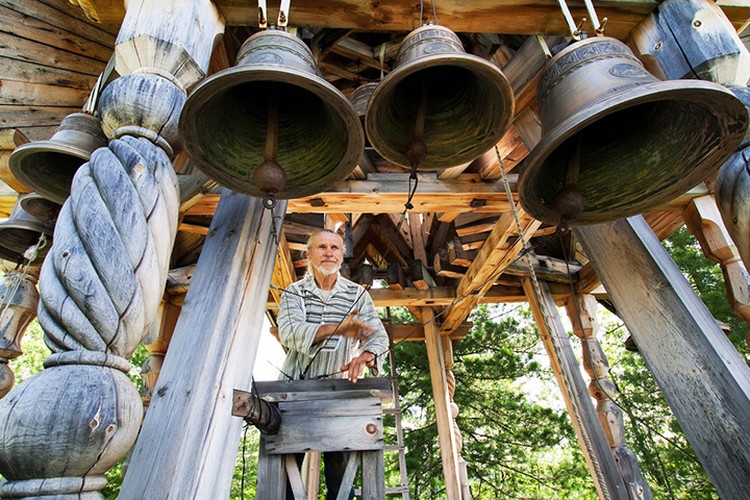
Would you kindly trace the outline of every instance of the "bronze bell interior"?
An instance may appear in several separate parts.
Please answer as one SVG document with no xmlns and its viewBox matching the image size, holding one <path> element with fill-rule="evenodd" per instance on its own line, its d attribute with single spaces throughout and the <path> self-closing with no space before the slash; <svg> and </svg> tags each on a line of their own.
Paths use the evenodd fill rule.
<svg viewBox="0 0 750 500">
<path fill-rule="evenodd" d="M 43 197 L 59 204 L 64 203 L 70 193 L 70 187 L 73 177 L 80 166 L 88 161 L 95 150 L 107 145 L 107 139 L 102 130 L 99 119 L 87 113 L 79 112 L 66 116 L 51 138 L 45 141 L 36 141 L 19 146 L 13 152 L 9 160 L 9 166 L 14 176 L 25 185 Z"/>
<path fill-rule="evenodd" d="M 553 225 L 563 223 L 574 225 L 601 223 L 637 214 L 656 207 L 688 191 L 716 171 L 742 140 L 748 123 L 747 113 L 741 102 L 728 90 L 715 83 L 697 80 L 660 81 L 648 73 L 625 45 L 613 38 L 597 37 L 578 42 L 564 49 L 549 61 L 539 82 L 538 96 L 542 123 L 543 138 L 526 159 L 519 185 L 519 196 L 524 209 L 537 219 Z"/>
<path fill-rule="evenodd" d="M 425 169 L 444 169 L 470 161 L 492 148 L 501 138 L 510 124 L 514 110 L 514 97 L 510 84 L 498 67 L 489 61 L 466 53 L 458 37 L 450 29 L 437 25 L 427 25 L 414 30 L 404 39 L 397 56 L 394 70 L 386 76 L 374 92 L 369 102 L 366 117 L 366 130 L 369 141 L 379 154 L 396 165 L 410 167 L 412 163 L 407 154 L 408 145 L 415 138 L 425 141 L 427 153 L 418 166 Z"/>
<path fill-rule="evenodd" d="M 271 194 L 280 199 L 303 197 L 323 191 L 346 177 L 356 166 L 364 147 L 364 132 L 350 102 L 341 92 L 319 76 L 312 54 L 304 43 L 294 35 L 281 30 L 267 30 L 256 33 L 245 42 L 239 52 L 236 65 L 207 78 L 195 88 L 187 100 L 180 119 L 180 129 L 189 156 L 202 171 L 225 186 L 238 192 L 261 197 Z M 273 149 L 274 159 L 283 170 L 286 180 L 273 194 L 257 184 L 269 180 L 266 175 L 256 175 L 257 167 L 268 160 L 269 149 Z M 270 170 L 271 183 L 276 172 Z"/>
</svg>

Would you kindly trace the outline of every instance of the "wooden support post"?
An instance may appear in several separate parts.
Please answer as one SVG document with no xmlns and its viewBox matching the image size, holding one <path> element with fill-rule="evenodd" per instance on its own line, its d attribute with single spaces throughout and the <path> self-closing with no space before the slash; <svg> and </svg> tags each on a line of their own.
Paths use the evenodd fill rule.
<svg viewBox="0 0 750 500">
<path fill-rule="evenodd" d="M 596 298 L 592 295 L 576 294 L 566 300 L 566 309 L 572 325 L 574 334 L 581 340 L 583 365 L 591 380 L 589 384 L 589 392 L 597 402 L 596 411 L 624 482 L 631 500 L 654 498 L 648 485 L 642 475 L 636 457 L 626 444 L 624 423 L 621 409 L 615 401 L 617 389 L 614 383 L 608 378 L 609 366 L 606 356 L 597 338 L 598 322 L 596 318 Z"/>
<path fill-rule="evenodd" d="M 262 201 L 225 190 L 217 209 L 171 342 L 157 386 L 120 493 L 120 499 L 165 498 L 227 498 L 242 424 L 230 414 L 234 387 L 248 387 L 261 331 L 260 319 L 264 313 L 276 249 L 276 243 L 271 222 L 272 216 L 282 219 L 287 203 L 279 201 L 273 213 L 263 208 Z M 281 223 L 277 222 L 276 234 L 280 233 Z"/>
<path fill-rule="evenodd" d="M 723 275 L 728 299 L 734 313 L 750 325 L 750 277 L 744 264 L 740 257 L 736 248 L 725 227 L 713 196 L 706 195 L 691 200 L 683 212 L 683 218 L 688 229 L 698 240 L 706 257 L 720 265 Z M 745 339 L 750 346 L 750 333 Z"/>
<path fill-rule="evenodd" d="M 456 420 L 459 413 L 459 408 L 454 400 L 455 388 L 456 390 L 455 376 L 452 369 L 454 363 L 453 352 L 453 342 L 451 336 L 441 336 L 441 340 L 445 369 L 445 374 L 451 413 L 453 437 L 456 443 L 456 448 L 459 477 L 462 499 L 471 499 L 468 478 L 468 472 L 465 460 L 461 456 L 463 441 L 462 435 Z"/>
<path fill-rule="evenodd" d="M 153 395 L 163 363 L 168 348 L 182 307 L 162 300 L 159 310 L 159 320 L 153 327 L 154 334 L 153 338 L 147 338 L 143 340 L 149 356 L 141 367 L 141 377 L 142 381 L 141 396 L 144 406 L 144 411 L 147 411 L 148 406 Z"/>
<path fill-rule="evenodd" d="M 577 227 L 574 231 L 626 324 L 687 438 L 698 456 L 714 486 L 722 498 L 745 498 L 747 494 L 747 478 L 750 472 L 750 370 L 650 229 L 642 216 L 636 216 L 609 224 Z"/>
<path fill-rule="evenodd" d="M 433 320 L 434 316 L 432 309 L 428 307 L 421 308 L 425 333 L 425 340 L 435 405 L 435 411 L 443 469 L 446 487 L 446 493 L 448 500 L 461 500 L 461 491 L 458 461 L 458 453 L 451 414 L 448 384 L 446 377 L 445 361 L 439 328 Z"/>
<path fill-rule="evenodd" d="M 531 278 L 523 278 L 523 287 L 531 307 L 554 373 L 559 385 L 580 444 L 600 498 L 619 499 L 625 500 L 629 498 L 605 435 L 585 385 L 566 333 L 560 320 L 554 300 L 546 282 L 540 282 L 538 291 Z"/>
</svg>

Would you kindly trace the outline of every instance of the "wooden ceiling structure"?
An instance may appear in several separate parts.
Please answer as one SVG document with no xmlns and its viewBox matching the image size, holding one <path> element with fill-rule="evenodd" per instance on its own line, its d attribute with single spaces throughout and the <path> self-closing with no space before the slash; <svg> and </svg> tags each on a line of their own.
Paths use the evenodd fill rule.
<svg viewBox="0 0 750 500">
<path fill-rule="evenodd" d="M 321 193 L 289 201 L 266 310 L 273 321 L 279 291 L 305 273 L 304 243 L 308 234 L 321 227 L 344 227 L 349 240 L 345 272 L 356 281 L 384 280 L 388 287 L 369 290 L 377 306 L 407 306 L 425 325 L 424 332 L 401 334 L 411 340 L 424 339 L 433 313 L 442 312 L 436 324 L 442 337 L 465 335 L 467 316 L 478 303 L 528 302 L 529 270 L 519 262 L 525 239 L 533 249 L 534 270 L 553 300 L 562 301 L 573 293 L 607 296 L 594 269 L 572 231 L 562 232 L 529 216 L 519 206 L 517 184 L 527 156 L 542 137 L 535 89 L 550 48 L 564 42 L 568 29 L 556 0 L 478 0 L 473 2 L 437 0 L 437 21 L 457 32 L 467 51 L 500 66 L 513 88 L 516 104 L 511 126 L 495 147 L 469 162 L 436 172 L 421 171 L 412 209 L 403 215 L 409 191 L 409 171 L 386 160 L 369 147 L 350 177 Z M 0 0 L 0 180 L 0 217 L 9 216 L 18 195 L 29 190 L 10 173 L 7 160 L 15 147 L 29 141 L 48 139 L 65 116 L 80 110 L 110 58 L 125 11 L 122 0 L 26 0 L 22 3 Z M 393 69 L 397 50 L 404 37 L 421 24 L 419 3 L 413 1 L 301 0 L 292 3 L 290 19 L 300 37 L 310 46 L 323 77 L 349 96 L 363 83 L 374 82 Z M 221 196 L 216 184 L 201 174 L 183 151 L 177 153 L 174 163 L 182 189 L 179 224 L 167 281 L 166 303 L 175 309 L 182 304 Z M 225 33 L 215 46 L 208 73 L 214 73 L 230 66 L 244 40 L 257 30 L 255 3 L 236 0 L 217 0 L 215 4 L 226 22 Z M 600 18 L 607 17 L 606 34 L 627 41 L 632 30 L 644 22 L 659 4 L 656 0 L 605 0 L 594 3 Z M 643 215 L 649 226 L 660 240 L 672 233 L 691 217 L 691 200 L 711 193 L 711 179 Z M 750 2 L 726 0 L 717 2 L 735 29 L 742 34 L 750 17 Z M 569 2 L 574 20 L 588 17 L 583 1 Z M 431 20 L 430 5 L 425 1 L 425 20 Z M 275 5 L 270 5 L 269 20 L 276 17 Z M 517 228 L 513 208 L 519 216 L 521 234 Z"/>
<path fill-rule="evenodd" d="M 546 58 L 544 48 L 561 42 L 568 31 L 556 0 L 528 2 L 486 0 L 478 2 L 437 2 L 437 20 L 458 33 L 468 52 L 484 57 L 501 67 L 512 86 L 517 103 L 513 123 L 494 149 L 463 165 L 436 172 L 421 172 L 408 224 L 399 225 L 408 193 L 408 171 L 381 158 L 372 148 L 367 148 L 360 164 L 347 179 L 321 194 L 290 200 L 281 249 L 283 267 L 275 272 L 275 284 L 281 288 L 304 273 L 304 240 L 314 228 L 349 221 L 352 238 L 347 272 L 358 279 L 387 279 L 390 289 L 372 290 L 378 305 L 445 305 L 487 279 L 502 263 L 506 270 L 465 303 L 465 307 L 444 319 L 444 333 L 465 320 L 465 316 L 477 302 L 525 301 L 519 278 L 526 273 L 515 261 L 520 247 L 514 224 L 509 224 L 510 206 L 498 159 L 499 154 L 517 204 L 516 184 L 524 159 L 541 137 L 535 87 Z M 0 13 L 5 18 L 0 66 L 2 70 L 2 102 L 0 106 L 0 176 L 8 186 L 0 199 L 0 213 L 9 214 L 17 193 L 28 191 L 7 169 L 8 157 L 15 146 L 29 140 L 48 139 L 64 116 L 80 109 L 111 55 L 118 26 L 125 12 L 120 1 L 80 2 L 80 8 L 60 0 L 33 0 L 19 4 L 2 0 Z M 292 5 L 291 20 L 314 53 L 322 76 L 349 96 L 360 84 L 375 81 L 392 69 L 401 39 L 419 24 L 419 4 L 404 1 L 364 2 L 349 0 L 318 2 L 301 0 Z M 598 290 L 598 280 L 572 235 L 559 236 L 551 226 L 529 223 L 528 236 L 538 256 L 536 270 L 566 295 L 570 280 L 580 293 Z M 169 293 L 183 294 L 220 196 L 208 191 L 184 201 L 178 235 L 173 254 Z M 242 42 L 257 29 L 254 4 L 221 0 L 216 3 L 228 26 L 212 57 L 211 73 L 230 66 Z M 607 17 L 606 34 L 623 39 L 657 6 L 654 0 L 609 0 L 595 3 L 599 17 Z M 645 215 L 655 233 L 662 239 L 683 224 L 682 213 L 690 199 L 708 192 L 708 187 L 702 185 Z M 750 8 L 743 2 L 718 2 L 737 30 L 750 18 Z M 182 153 L 174 163 L 185 179 L 194 170 Z M 570 2 L 571 14 L 579 20 L 587 16 L 583 2 Z M 269 18 L 276 15 L 271 4 Z"/>
</svg>

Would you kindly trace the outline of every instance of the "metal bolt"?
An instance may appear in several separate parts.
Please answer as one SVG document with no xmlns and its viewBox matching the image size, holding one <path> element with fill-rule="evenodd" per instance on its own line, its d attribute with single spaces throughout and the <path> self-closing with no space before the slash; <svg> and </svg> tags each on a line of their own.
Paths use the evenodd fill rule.
<svg viewBox="0 0 750 500">
<path fill-rule="evenodd" d="M 374 434 L 377 432 L 377 428 L 375 424 L 371 423 L 370 423 L 368 424 L 367 424 L 365 429 L 368 434 Z"/>
</svg>

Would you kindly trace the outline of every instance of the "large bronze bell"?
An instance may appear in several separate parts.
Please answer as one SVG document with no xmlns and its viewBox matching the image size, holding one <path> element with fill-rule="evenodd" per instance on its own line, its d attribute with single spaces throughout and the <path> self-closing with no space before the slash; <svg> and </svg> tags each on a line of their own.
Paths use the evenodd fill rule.
<svg viewBox="0 0 750 500">
<path fill-rule="evenodd" d="M 185 148 L 195 164 L 211 178 L 238 192 L 263 197 L 272 195 L 280 199 L 303 197 L 323 191 L 349 175 L 356 165 L 364 148 L 364 135 L 358 118 L 347 98 L 319 75 L 311 52 L 299 38 L 285 31 L 267 30 L 254 34 L 241 47 L 234 67 L 219 72 L 200 83 L 190 95 L 182 111 L 180 128 Z"/>
<path fill-rule="evenodd" d="M 394 70 L 385 77 L 370 99 L 366 117 L 366 132 L 372 147 L 386 159 L 398 165 L 428 169 L 443 169 L 470 161 L 489 150 L 500 140 L 510 123 L 514 109 L 514 96 L 509 82 L 497 66 L 479 57 L 466 53 L 458 37 L 450 29 L 437 25 L 425 25 L 411 32 L 404 40 L 399 50 Z"/>
<path fill-rule="evenodd" d="M 24 262 L 24 253 L 31 247 L 38 244 L 42 235 L 46 237 L 46 242 L 40 246 L 30 265 L 41 265 L 51 245 L 54 227 L 54 220 L 43 220 L 28 213 L 22 207 L 22 195 L 16 202 L 9 218 L 0 223 L 0 258 L 17 263 Z"/>
<path fill-rule="evenodd" d="M 14 176 L 25 185 L 42 196 L 62 205 L 69 195 L 72 178 L 80 166 L 88 161 L 92 153 L 97 149 L 107 145 L 107 139 L 103 132 L 99 119 L 87 113 L 77 112 L 65 117 L 51 138 L 45 141 L 35 141 L 17 147 L 9 158 L 9 166 Z"/>
<path fill-rule="evenodd" d="M 662 204 L 689 190 L 719 168 L 742 140 L 748 123 L 748 114 L 740 101 L 722 85 L 700 80 L 660 81 L 646 71 L 641 63 L 623 43 L 609 37 L 594 37 L 576 43 L 557 53 L 545 66 L 538 87 L 543 138 L 527 158 L 519 182 L 519 195 L 523 208 L 534 217 L 546 223 L 578 225 L 600 223 L 634 215 Z"/>
</svg>

